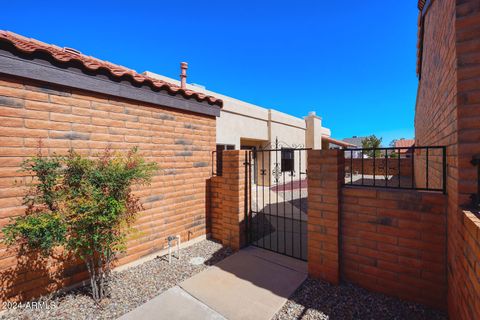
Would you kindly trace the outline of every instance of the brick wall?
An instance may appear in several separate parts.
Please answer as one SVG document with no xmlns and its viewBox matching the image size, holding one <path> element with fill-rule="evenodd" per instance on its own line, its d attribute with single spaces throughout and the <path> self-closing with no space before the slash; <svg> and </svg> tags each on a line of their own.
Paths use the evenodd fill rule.
<svg viewBox="0 0 480 320">
<path fill-rule="evenodd" d="M 472 155 L 480 153 L 479 139 L 480 135 L 480 65 L 478 40 L 480 36 L 480 3 L 476 0 L 459 0 L 453 1 L 437 0 L 432 3 L 424 19 L 423 57 L 421 77 L 417 99 L 415 122 L 417 144 L 426 145 L 448 145 L 447 153 L 448 165 L 447 175 L 448 211 L 448 297 L 449 315 L 455 319 L 474 319 L 480 317 L 478 305 L 480 290 L 476 260 L 479 256 L 476 245 L 473 240 L 474 228 L 468 228 L 477 224 L 474 216 L 465 213 L 463 209 L 469 205 L 471 194 L 476 192 L 477 175 L 476 170 L 470 163 Z M 422 177 L 424 172 L 417 171 L 417 175 Z"/>
<path fill-rule="evenodd" d="M 458 207 L 452 209 L 449 219 L 449 313 L 452 318 L 465 319 L 480 319 L 480 272 L 479 228 L 478 209 L 476 215 L 462 209 L 469 204 L 471 195 L 477 192 L 477 183 L 478 179 L 477 170 L 470 162 L 473 156 L 480 153 L 480 55 L 479 41 L 480 37 L 480 2 L 473 0 L 457 1 L 455 26 L 456 32 L 457 78 L 457 106 L 458 154 Z"/>
<path fill-rule="evenodd" d="M 456 168 L 456 150 L 454 146 L 457 140 L 456 125 L 457 119 L 455 98 L 456 94 L 455 27 L 455 1 L 445 0 L 435 0 L 430 7 L 424 22 L 423 53 L 421 80 L 419 84 L 415 117 L 415 145 L 420 146 L 448 146 L 448 176 L 450 180 L 447 184 L 448 191 L 455 192 Z M 418 185 L 425 185 L 424 179 L 426 166 L 417 165 L 415 170 Z M 438 158 L 435 164 L 432 160 L 429 166 L 433 172 L 441 170 L 441 163 Z M 420 164 L 424 162 L 421 155 L 418 150 L 415 156 Z"/>
<path fill-rule="evenodd" d="M 451 262 L 451 271 L 449 273 L 449 299 L 452 299 L 449 303 L 449 312 L 452 319 L 477 319 L 480 314 L 480 277 L 479 273 L 480 267 L 480 219 L 470 211 L 462 211 L 460 219 L 454 220 L 456 224 L 451 229 L 457 230 L 453 238 L 448 241 L 456 243 L 452 246 L 457 250 L 456 255 L 457 259 Z M 455 275 L 450 274 L 452 270 L 455 270 Z"/>
<path fill-rule="evenodd" d="M 153 105 L 145 104 L 58 87 L 48 88 L 35 82 L 0 78 L 0 208 L 0 228 L 9 222 L 9 218 L 25 213 L 21 203 L 26 177 L 17 171 L 22 160 L 35 154 L 39 137 L 43 139 L 44 153 L 66 153 L 70 147 L 85 155 L 93 155 L 109 146 L 115 151 L 124 152 L 134 146 L 138 147 L 147 160 L 157 162 L 160 168 L 151 185 L 137 190 L 146 209 L 137 216 L 136 231 L 129 239 L 127 253 L 119 259 L 119 264 L 124 264 L 164 248 L 166 236 L 174 234 L 180 234 L 183 242 L 206 234 L 206 182 L 210 175 L 211 152 L 215 147 L 215 118 L 182 112 Z M 71 262 L 42 261 L 27 255 L 19 257 L 17 253 L 0 244 L 0 281 L 3 289 L 0 293 L 0 300 L 11 298 L 27 299 L 85 279 L 86 273 L 83 267 Z"/>
<path fill-rule="evenodd" d="M 339 212 L 340 189 L 343 182 L 344 172 L 344 161 L 343 150 L 309 150 L 307 155 L 308 185 L 308 209 L 307 232 L 308 272 L 310 276 L 323 279 L 337 285 L 340 279 L 339 268 Z"/>
<path fill-rule="evenodd" d="M 223 237 L 222 233 L 223 227 L 223 217 L 222 213 L 221 202 L 223 178 L 220 176 L 212 176 L 209 182 L 210 206 L 209 216 L 210 224 L 210 229 L 211 237 L 216 240 L 221 241 Z"/>
<path fill-rule="evenodd" d="M 440 308 L 446 308 L 446 209 L 446 198 L 443 194 L 402 190 L 394 190 L 352 187 L 343 187 L 341 195 L 341 240 L 342 244 L 341 265 L 343 278 L 358 284 L 368 289 Z"/>
<path fill-rule="evenodd" d="M 308 221 L 308 269 L 311 276 L 323 279 L 336 284 L 341 278 L 358 284 L 368 289 L 439 308 L 445 308 L 447 286 L 446 275 L 446 196 L 441 193 L 356 187 L 342 186 L 345 162 L 343 152 L 335 150 L 314 150 L 308 152 L 308 170 L 309 174 L 308 193 L 309 216 Z"/>
<path fill-rule="evenodd" d="M 212 225 L 211 230 L 212 238 L 220 241 L 225 245 L 230 247 L 234 250 L 238 250 L 246 244 L 245 205 L 245 193 L 246 179 L 245 166 L 246 156 L 245 151 L 237 150 L 228 150 L 222 152 L 223 171 L 222 176 L 215 176 L 210 179 L 211 192 L 211 209 L 210 213 Z"/>
<path fill-rule="evenodd" d="M 480 271 L 479 228 L 478 209 L 476 217 L 470 212 L 462 210 L 469 205 L 471 195 L 477 192 L 477 183 L 478 179 L 477 170 L 470 162 L 474 155 L 480 154 L 480 48 L 479 44 L 480 34 L 480 2 L 476 0 L 456 1 L 456 17 L 455 28 L 456 32 L 457 78 L 457 108 L 456 112 L 458 120 L 457 124 L 458 182 L 458 207 L 452 208 L 449 218 L 449 309 L 449 313 L 452 318 L 465 319 L 480 319 Z"/>
<path fill-rule="evenodd" d="M 407 158 L 395 159 L 390 159 L 386 160 L 383 158 L 375 159 L 375 175 L 385 175 L 385 169 L 387 169 L 388 174 L 391 175 L 398 176 L 400 165 L 400 176 L 412 177 L 412 160 Z M 346 173 L 350 172 L 350 167 L 354 167 L 353 168 L 354 175 L 356 173 L 361 174 L 363 170 L 364 175 L 373 175 L 374 171 L 374 159 L 356 159 L 345 159 Z"/>
</svg>

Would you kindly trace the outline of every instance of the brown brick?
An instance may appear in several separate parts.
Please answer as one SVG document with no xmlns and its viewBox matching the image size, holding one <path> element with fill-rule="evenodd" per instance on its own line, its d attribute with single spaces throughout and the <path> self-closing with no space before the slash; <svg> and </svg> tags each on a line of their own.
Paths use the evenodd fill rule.
<svg viewBox="0 0 480 320">
<path fill-rule="evenodd" d="M 139 186 L 134 189 L 142 196 L 145 207 L 136 224 L 140 235 L 130 235 L 127 245 L 128 249 L 120 261 L 120 265 L 164 248 L 166 236 L 179 233 L 183 239 L 192 239 L 206 234 L 207 209 L 206 182 L 210 177 L 211 150 L 215 150 L 215 119 L 194 114 L 178 112 L 159 106 L 144 105 L 132 106 L 131 102 L 120 100 L 111 102 L 110 98 L 77 90 L 72 94 L 64 88 L 46 89 L 33 82 L 16 83 L 2 78 L 0 82 L 0 119 L 3 125 L 0 129 L 0 222 L 0 228 L 8 223 L 9 218 L 24 214 L 25 209 L 21 204 L 21 198 L 25 192 L 25 173 L 18 172 L 22 160 L 37 153 L 38 138 L 43 138 L 44 153 L 66 153 L 71 146 L 84 155 L 93 155 L 110 146 L 114 151 L 125 152 L 137 144 L 148 160 L 158 162 L 162 169 L 154 178 L 151 186 Z M 74 284 L 87 277 L 85 271 L 74 269 L 72 265 L 67 273 L 71 273 L 58 283 L 42 286 L 47 278 L 32 272 L 22 279 L 22 284 L 15 287 L 18 293 L 8 294 L 0 291 L 0 299 L 25 299 L 55 290 L 65 284 Z M 176 139 L 190 140 L 196 149 L 186 161 L 181 161 L 174 155 L 185 146 L 173 144 Z M 232 190 L 239 196 L 229 198 L 230 206 L 237 207 L 238 218 L 244 215 L 238 206 L 244 202 L 240 194 L 244 189 L 232 187 L 243 176 L 239 174 L 231 177 Z M 17 257 L 4 254 L 5 246 L 0 244 L 0 278 L 3 271 L 16 265 Z M 217 222 L 225 212 L 216 209 L 215 228 L 217 234 L 224 231 L 223 224 Z M 141 115 L 156 120 L 158 125 L 138 125 Z M 195 133 L 180 132 L 175 129 L 195 124 Z M 109 113 L 123 110 L 123 105 L 130 106 L 125 113 L 116 113 L 110 118 Z M 152 118 L 152 111 L 163 116 L 166 120 Z M 237 169 L 243 166 L 238 157 Z M 233 229 L 234 219 L 225 219 L 230 222 Z M 239 243 L 238 237 L 232 236 L 232 240 Z M 171 121 L 167 126 L 162 121 Z"/>
</svg>

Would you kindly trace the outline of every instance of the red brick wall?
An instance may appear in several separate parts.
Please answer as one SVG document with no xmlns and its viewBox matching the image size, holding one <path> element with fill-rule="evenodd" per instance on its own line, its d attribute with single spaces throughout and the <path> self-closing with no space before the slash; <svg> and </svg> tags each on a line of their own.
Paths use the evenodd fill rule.
<svg viewBox="0 0 480 320">
<path fill-rule="evenodd" d="M 38 138 L 42 138 L 46 153 L 65 153 L 70 147 L 85 155 L 93 155 L 109 146 L 115 151 L 124 152 L 136 145 L 149 161 L 156 161 L 160 168 L 151 185 L 138 190 L 145 208 L 138 216 L 135 233 L 130 237 L 127 253 L 119 259 L 121 265 L 162 249 L 167 235 L 180 234 L 183 242 L 206 234 L 206 181 L 211 175 L 211 151 L 215 149 L 215 118 L 177 111 L 159 106 L 146 104 L 57 87 L 47 88 L 34 82 L 0 78 L 0 228 L 9 222 L 9 218 L 25 213 L 21 202 L 26 178 L 17 171 L 22 160 L 35 154 Z M 47 266 L 42 262 L 24 256 L 18 260 L 17 253 L 0 244 L 0 281 L 3 289 L 0 294 L 0 301 L 8 297 L 26 299 L 84 279 L 86 275 L 85 269 L 72 263 L 63 264 L 50 261 L 53 265 Z"/>
<path fill-rule="evenodd" d="M 395 159 L 390 159 L 386 160 L 383 158 L 379 159 L 375 159 L 375 175 L 385 175 L 385 171 L 387 164 L 388 166 L 387 172 L 390 175 L 398 176 L 398 172 L 399 164 L 400 162 L 400 176 L 412 177 L 412 160 L 407 158 Z M 354 174 L 358 172 L 358 174 L 362 174 L 362 160 L 363 160 L 363 173 L 367 175 L 373 175 L 374 171 L 374 163 L 373 159 L 360 159 L 354 158 L 356 159 L 345 159 L 346 172 L 350 172 L 350 168 L 353 162 L 353 170 Z"/>
<path fill-rule="evenodd" d="M 480 267 L 480 222 L 479 217 L 468 211 L 463 211 L 459 219 L 455 220 L 456 225 L 451 229 L 457 230 L 455 239 L 449 240 L 455 242 L 456 260 L 451 262 L 451 269 L 456 271 L 453 276 L 449 271 L 449 299 L 452 299 L 449 303 L 449 312 L 452 319 L 478 319 L 480 314 L 480 277 L 479 273 Z"/>
<path fill-rule="evenodd" d="M 307 229 L 308 271 L 309 275 L 316 278 L 320 278 L 334 284 L 338 284 L 340 279 L 339 268 L 339 231 L 340 189 L 343 182 L 345 162 L 344 161 L 343 150 L 309 150 L 307 155 L 308 185 L 308 212 Z"/>
<path fill-rule="evenodd" d="M 439 308 L 445 308 L 446 302 L 446 198 L 443 194 L 437 193 L 352 187 L 343 187 L 341 198 L 341 236 L 342 248 L 341 261 L 342 277 L 371 290 L 376 291 Z"/>
<path fill-rule="evenodd" d="M 234 250 L 238 250 L 244 246 L 246 242 L 245 207 L 245 191 L 246 179 L 245 166 L 246 156 L 245 151 L 239 150 L 228 150 L 222 152 L 223 168 L 223 172 L 222 176 L 215 176 L 210 179 L 210 184 L 212 189 L 211 206 L 210 214 L 212 223 L 211 230 L 212 238 L 220 241 L 225 245 L 230 247 Z"/>
<path fill-rule="evenodd" d="M 210 180 L 209 184 L 210 186 L 209 193 L 210 191 L 210 207 L 209 218 L 211 223 L 210 228 L 211 237 L 216 240 L 221 241 L 223 236 L 222 234 L 223 226 L 223 217 L 222 213 L 221 202 L 223 179 L 221 176 L 213 176 Z"/>
<path fill-rule="evenodd" d="M 412 190 L 391 190 L 383 188 L 371 188 L 342 186 L 345 164 L 349 160 L 344 158 L 342 150 L 313 150 L 308 152 L 308 170 L 309 174 L 308 193 L 309 216 L 308 221 L 308 269 L 311 276 L 320 278 L 336 284 L 340 278 L 354 282 L 368 289 L 439 308 L 445 309 L 446 305 L 447 279 L 446 274 L 446 206 L 447 198 L 444 194 L 436 192 L 420 192 Z"/>
<path fill-rule="evenodd" d="M 457 147 L 458 153 L 458 208 L 452 208 L 449 219 L 449 315 L 455 319 L 480 319 L 480 267 L 478 263 L 480 259 L 478 229 L 480 225 L 478 218 L 471 213 L 462 211 L 462 207 L 467 206 L 470 201 L 470 195 L 476 193 L 478 177 L 476 169 L 470 162 L 473 155 L 480 154 L 480 38 L 480 2 L 476 0 L 457 1 L 455 26 L 456 32 L 457 78 L 457 108 L 456 112 L 458 119 L 458 143 Z"/>
<path fill-rule="evenodd" d="M 476 192 L 477 175 L 475 168 L 470 163 L 472 155 L 480 153 L 479 139 L 480 135 L 480 67 L 478 38 L 480 38 L 480 3 L 476 0 L 434 0 L 426 15 L 424 23 L 425 29 L 421 78 L 418 91 L 415 121 L 417 145 L 447 145 L 448 173 L 447 187 L 448 201 L 448 301 L 450 317 L 457 319 L 480 318 L 480 313 L 477 304 L 480 297 L 480 288 L 478 281 L 478 270 L 472 262 L 471 247 L 475 248 L 471 241 L 472 237 L 468 229 L 472 217 L 465 215 L 462 208 L 469 205 L 471 194 Z M 423 172 L 416 170 L 419 177 L 425 176 Z M 475 256 L 478 260 L 478 251 Z"/>
<path fill-rule="evenodd" d="M 457 140 L 457 119 L 455 98 L 456 94 L 455 27 L 455 2 L 448 0 L 435 0 L 430 7 L 424 21 L 423 54 L 421 77 L 418 90 L 415 118 L 415 145 L 420 146 L 448 146 L 448 177 L 447 186 L 449 193 L 455 193 L 457 176 L 456 149 L 455 145 Z M 425 163 L 424 152 L 417 151 L 415 155 L 416 164 L 415 166 L 416 184 L 425 186 L 426 166 L 421 164 Z M 439 175 L 435 173 L 441 172 L 441 158 L 435 157 L 429 164 L 429 177 L 432 178 Z"/>
</svg>

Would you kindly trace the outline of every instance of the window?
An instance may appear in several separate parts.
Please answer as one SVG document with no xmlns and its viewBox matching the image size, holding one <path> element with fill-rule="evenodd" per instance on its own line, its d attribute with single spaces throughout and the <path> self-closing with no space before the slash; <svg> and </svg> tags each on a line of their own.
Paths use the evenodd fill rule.
<svg viewBox="0 0 480 320">
<path fill-rule="evenodd" d="M 294 171 L 294 149 L 292 149 L 282 148 L 281 153 L 281 171 L 284 172 L 290 172 Z"/>
<path fill-rule="evenodd" d="M 234 150 L 236 146 L 232 145 L 228 145 L 218 144 L 216 147 L 216 170 L 217 176 L 222 176 L 223 171 L 223 167 L 222 154 L 223 150 Z"/>
</svg>

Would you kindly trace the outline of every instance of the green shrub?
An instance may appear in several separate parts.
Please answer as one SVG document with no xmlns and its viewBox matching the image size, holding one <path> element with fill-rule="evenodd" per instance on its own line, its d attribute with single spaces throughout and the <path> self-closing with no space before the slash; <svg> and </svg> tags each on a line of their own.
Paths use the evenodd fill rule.
<svg viewBox="0 0 480 320">
<path fill-rule="evenodd" d="M 375 150 L 381 146 L 382 138 L 378 138 L 374 135 L 372 135 L 367 137 L 362 140 L 362 148 L 366 149 L 369 148 L 374 150 L 366 150 L 364 152 L 365 156 L 366 155 L 370 158 L 379 158 L 381 155 L 381 150 Z"/>
<path fill-rule="evenodd" d="M 13 223 L 4 227 L 3 231 L 5 235 L 5 242 L 10 245 L 15 244 L 19 239 L 23 240 L 30 249 L 39 250 L 44 255 L 48 255 L 54 246 L 65 241 L 66 229 L 61 217 L 54 213 L 48 212 L 38 213 L 16 218 Z"/>
<path fill-rule="evenodd" d="M 24 162 L 23 169 L 32 173 L 35 178 L 23 200 L 27 206 L 26 215 L 14 218 L 3 230 L 6 244 L 20 243 L 30 250 L 38 250 L 44 255 L 49 255 L 55 247 L 63 246 L 86 264 L 90 276 L 93 299 L 100 301 L 107 293 L 107 284 L 113 261 L 119 253 L 125 250 L 126 236 L 138 212 L 142 207 L 138 197 L 133 195 L 132 186 L 138 184 L 148 184 L 156 168 L 156 164 L 146 162 L 135 148 L 124 155 L 114 154 L 108 149 L 102 154 L 93 158 L 83 157 L 73 151 L 64 157 L 58 156 L 44 157 L 40 154 Z"/>
</svg>

